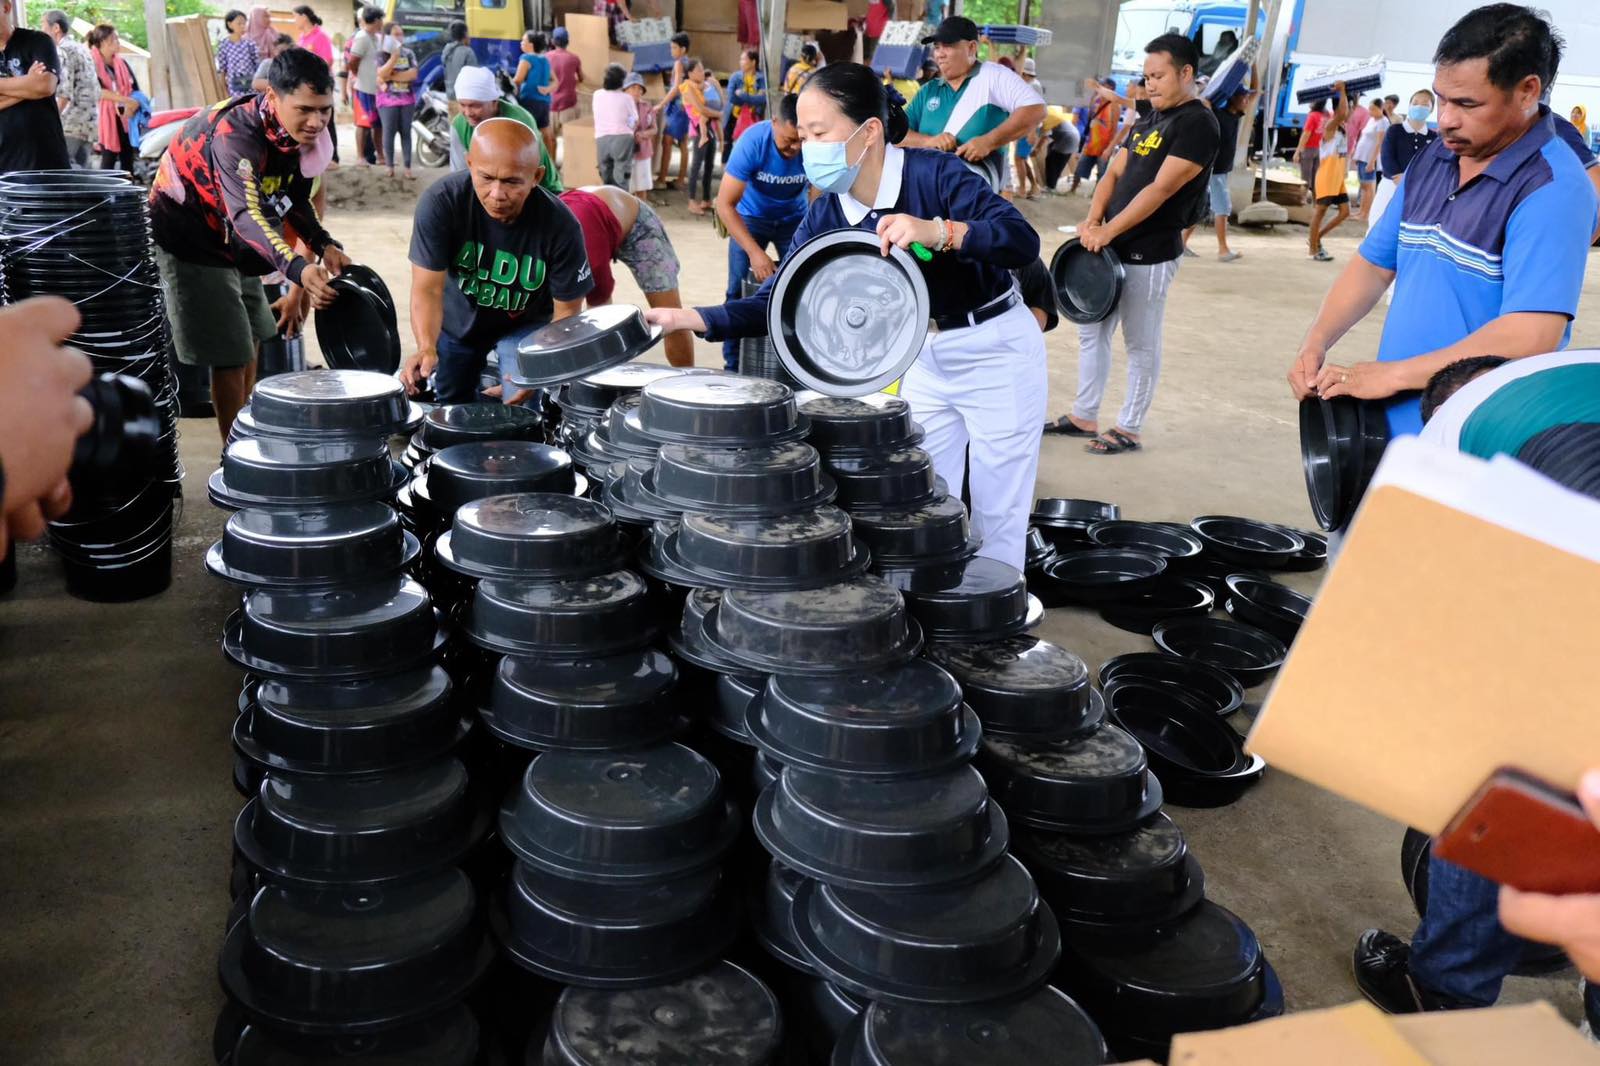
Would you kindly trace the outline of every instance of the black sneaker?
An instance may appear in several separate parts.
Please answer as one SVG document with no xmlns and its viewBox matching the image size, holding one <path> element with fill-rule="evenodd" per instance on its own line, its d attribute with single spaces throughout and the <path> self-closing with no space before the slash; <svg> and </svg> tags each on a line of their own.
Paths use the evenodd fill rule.
<svg viewBox="0 0 1600 1066">
<path fill-rule="evenodd" d="M 1403 1014 L 1452 1009 L 1465 1006 L 1422 988 L 1412 978 L 1409 971 L 1410 944 L 1386 931 L 1372 929 L 1359 936 L 1353 958 L 1353 972 L 1358 988 L 1366 999 L 1388 1014 Z"/>
</svg>

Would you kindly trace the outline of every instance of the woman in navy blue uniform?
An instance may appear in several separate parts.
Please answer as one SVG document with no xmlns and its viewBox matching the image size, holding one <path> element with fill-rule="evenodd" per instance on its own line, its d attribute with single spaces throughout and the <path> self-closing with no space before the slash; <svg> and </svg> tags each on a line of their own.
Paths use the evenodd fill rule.
<svg viewBox="0 0 1600 1066">
<path fill-rule="evenodd" d="M 879 78 L 865 65 L 830 64 L 812 75 L 800 94 L 797 108 L 806 178 L 824 193 L 813 201 L 795 234 L 793 248 L 822 233 L 849 228 L 868 230 L 879 236 L 886 256 L 891 245 L 904 249 L 917 242 L 934 253 L 930 262 L 919 262 L 934 316 L 926 345 L 903 379 L 900 392 L 927 433 L 924 445 L 952 495 L 960 494 L 970 446 L 972 523 L 984 541 L 980 554 L 1020 568 L 1039 452 L 1038 424 L 1045 413 L 1047 378 L 1043 334 L 1018 292 L 1012 271 L 1026 267 L 1039 256 L 1040 238 L 1027 220 L 952 153 L 894 147 L 908 128 L 904 111 L 888 99 Z M 765 334 L 771 278 L 755 295 L 710 307 L 650 310 L 646 317 L 667 329 L 691 329 L 714 341 Z"/>
</svg>

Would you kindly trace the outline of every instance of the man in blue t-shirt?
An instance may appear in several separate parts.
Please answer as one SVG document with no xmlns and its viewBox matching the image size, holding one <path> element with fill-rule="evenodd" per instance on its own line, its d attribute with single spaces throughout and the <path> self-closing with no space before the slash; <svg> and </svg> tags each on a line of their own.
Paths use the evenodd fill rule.
<svg viewBox="0 0 1600 1066">
<path fill-rule="evenodd" d="M 776 271 L 775 259 L 766 252 L 770 243 L 779 259 L 786 255 L 795 232 L 807 209 L 806 182 L 800 154 L 800 138 L 796 126 L 796 95 L 790 94 L 780 102 L 775 118 L 750 126 L 735 144 L 718 191 L 715 211 L 729 233 L 727 298 L 736 299 L 742 295 L 741 285 L 747 271 L 763 282 Z M 738 341 L 724 341 L 724 364 L 729 371 L 738 369 Z"/>
<path fill-rule="evenodd" d="M 1528 8 L 1491 5 L 1470 12 L 1445 34 L 1436 52 L 1435 94 L 1439 102 L 1439 138 L 1413 158 L 1393 204 L 1373 227 L 1325 300 L 1288 375 L 1295 397 L 1345 395 L 1386 401 L 1391 434 L 1416 434 L 1421 427 L 1419 392 L 1438 370 L 1467 357 L 1492 354 L 1515 358 L 1564 348 L 1577 307 L 1596 218 L 1596 194 L 1575 151 L 1562 141 L 1559 120 L 1539 101 L 1556 73 L 1561 49 L 1548 24 Z M 1337 365 L 1327 360 L 1329 348 L 1372 309 L 1392 280 L 1396 288 L 1374 362 Z"/>
</svg>

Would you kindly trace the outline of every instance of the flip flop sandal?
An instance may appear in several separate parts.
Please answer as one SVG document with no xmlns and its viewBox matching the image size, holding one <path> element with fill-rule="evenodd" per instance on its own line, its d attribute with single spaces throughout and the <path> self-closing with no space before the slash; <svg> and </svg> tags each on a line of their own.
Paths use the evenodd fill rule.
<svg viewBox="0 0 1600 1066">
<path fill-rule="evenodd" d="M 1098 436 L 1098 432 L 1084 429 L 1074 424 L 1068 416 L 1063 415 L 1054 421 L 1045 423 L 1041 432 L 1045 435 L 1059 435 L 1073 437 L 1094 438 Z"/>
<path fill-rule="evenodd" d="M 1141 446 L 1139 442 L 1114 429 L 1102 434 L 1084 448 L 1086 452 L 1097 455 L 1112 455 L 1140 450 Z"/>
</svg>

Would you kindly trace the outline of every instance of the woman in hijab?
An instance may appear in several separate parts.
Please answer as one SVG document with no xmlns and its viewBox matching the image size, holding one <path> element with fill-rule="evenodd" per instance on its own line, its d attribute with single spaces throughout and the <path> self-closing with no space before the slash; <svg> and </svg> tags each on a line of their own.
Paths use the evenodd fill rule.
<svg viewBox="0 0 1600 1066">
<path fill-rule="evenodd" d="M 1570 113 L 1570 120 L 1582 136 L 1585 144 L 1589 144 L 1591 140 L 1591 133 L 1587 116 L 1587 109 L 1582 105 L 1576 105 Z"/>
<path fill-rule="evenodd" d="M 259 55 L 266 55 L 271 52 L 278 32 L 272 25 L 268 8 L 263 5 L 256 5 L 250 8 L 244 37 L 255 44 Z"/>
</svg>

